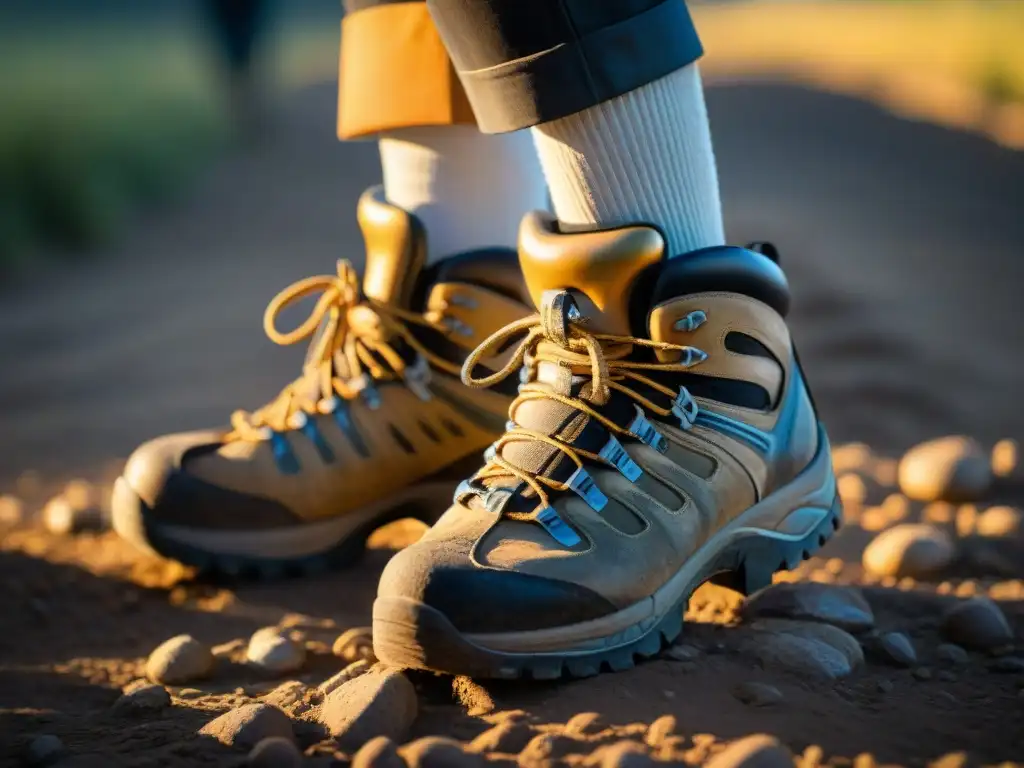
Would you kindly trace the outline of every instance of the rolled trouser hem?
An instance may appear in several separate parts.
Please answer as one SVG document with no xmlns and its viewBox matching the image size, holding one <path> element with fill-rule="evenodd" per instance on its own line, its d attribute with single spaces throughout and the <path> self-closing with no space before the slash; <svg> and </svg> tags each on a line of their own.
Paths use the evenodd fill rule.
<svg viewBox="0 0 1024 768">
<path fill-rule="evenodd" d="M 560 15 L 557 44 L 507 61 L 493 61 L 500 45 L 484 42 L 470 30 L 458 4 L 439 0 L 426 0 L 447 46 L 482 132 L 499 133 L 521 129 L 568 116 L 638 88 L 696 61 L 704 51 L 684 0 L 667 0 L 623 19 L 594 28 L 593 17 L 578 22 L 568 0 L 548 0 Z M 523 0 L 487 0 L 488 11 L 500 21 L 505 7 Z M 584 21 L 593 28 L 588 32 L 578 32 Z"/>
<path fill-rule="evenodd" d="M 349 4 L 349 11 L 342 21 L 337 132 L 340 139 L 360 138 L 400 128 L 438 125 L 475 124 L 473 113 L 453 66 L 423 0 L 387 1 L 364 0 Z"/>
</svg>

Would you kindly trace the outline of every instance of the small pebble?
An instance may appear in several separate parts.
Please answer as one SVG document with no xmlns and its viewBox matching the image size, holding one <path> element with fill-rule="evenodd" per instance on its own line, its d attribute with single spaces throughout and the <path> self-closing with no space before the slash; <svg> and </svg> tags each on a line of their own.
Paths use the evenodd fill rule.
<svg viewBox="0 0 1024 768">
<path fill-rule="evenodd" d="M 943 629 L 948 639 L 959 645 L 980 650 L 988 650 L 1011 643 L 1013 636 L 1010 627 L 1002 611 L 994 601 L 985 597 L 974 597 L 955 605 L 945 613 L 943 623 Z"/>
<path fill-rule="evenodd" d="M 90 531 L 102 530 L 103 526 L 103 513 L 87 499 L 85 504 L 78 504 L 63 494 L 50 500 L 43 509 L 42 516 L 44 525 L 49 532 L 56 535 L 70 535 Z"/>
<path fill-rule="evenodd" d="M 367 660 L 372 663 L 376 661 L 373 651 L 372 628 L 368 627 L 356 627 L 348 630 L 336 638 L 332 646 L 332 653 L 350 664 L 359 660 Z"/>
<path fill-rule="evenodd" d="M 880 636 L 873 648 L 875 655 L 887 662 L 900 666 L 907 667 L 913 666 L 917 661 L 917 655 L 911 642 L 905 634 L 897 632 L 889 632 Z"/>
<path fill-rule="evenodd" d="M 671 715 L 665 715 L 655 720 L 649 727 L 645 739 L 646 743 L 652 747 L 657 747 L 663 743 L 667 738 L 677 735 L 678 724 L 676 718 Z"/>
<path fill-rule="evenodd" d="M 200 729 L 199 734 L 211 737 L 229 746 L 236 745 L 251 749 L 264 739 L 275 737 L 293 740 L 294 736 L 291 722 L 287 715 L 277 708 L 263 703 L 251 703 L 231 710 L 210 721 Z"/>
<path fill-rule="evenodd" d="M 247 758 L 247 765 L 253 768 L 299 768 L 303 762 L 302 754 L 290 739 L 281 737 L 269 737 L 261 740 L 251 750 Z"/>
<path fill-rule="evenodd" d="M 607 725 L 601 715 L 595 712 L 583 712 L 575 715 L 566 723 L 565 730 L 568 734 L 583 735 L 592 735 L 600 732 L 606 729 Z"/>
<path fill-rule="evenodd" d="M 954 542 L 946 532 L 939 528 L 925 524 L 900 524 L 877 535 L 864 550 L 862 562 L 866 570 L 881 576 L 923 578 L 940 572 L 949 566 L 956 554 Z"/>
<path fill-rule="evenodd" d="M 877 687 L 878 691 L 883 693 L 887 693 L 891 692 L 894 688 L 894 684 L 889 680 L 884 679 L 877 682 Z"/>
<path fill-rule="evenodd" d="M 1019 510 L 1008 506 L 996 506 L 983 511 L 977 518 L 974 531 L 980 536 L 989 537 L 1020 537 L 1024 531 L 1024 517 Z"/>
<path fill-rule="evenodd" d="M 733 693 L 740 701 L 751 706 L 760 707 L 773 705 L 783 700 L 783 694 L 778 689 L 771 685 L 755 682 L 744 682 L 734 688 Z"/>
<path fill-rule="evenodd" d="M 525 722 L 503 722 L 478 735 L 471 743 L 469 747 L 471 751 L 483 753 L 519 754 L 536 734 Z M 565 731 L 570 732 L 568 726 Z"/>
<path fill-rule="evenodd" d="M 29 765 L 44 766 L 52 764 L 62 755 L 64 747 L 61 741 L 57 736 L 50 734 L 45 734 L 35 737 L 29 744 L 26 755 Z"/>
<path fill-rule="evenodd" d="M 637 743 L 628 740 L 624 740 L 617 743 L 607 745 L 594 752 L 588 762 L 592 764 L 597 758 L 601 761 L 596 764 L 603 768 L 655 768 L 658 764 L 650 757 L 646 753 L 643 747 Z"/>
<path fill-rule="evenodd" d="M 352 760 L 351 768 L 406 768 L 406 762 L 398 753 L 397 745 L 390 739 L 383 736 L 378 736 L 365 743 L 354 756 Z"/>
<path fill-rule="evenodd" d="M 112 708 L 116 715 L 151 715 L 161 711 L 171 705 L 171 697 L 169 693 L 162 685 L 150 683 L 146 681 L 136 681 L 136 683 L 128 686 L 123 693 L 115 702 Z"/>
<path fill-rule="evenodd" d="M 742 738 L 731 743 L 706 763 L 706 768 L 793 768 L 794 758 L 787 748 L 774 737 L 767 734 L 756 734 Z"/>
<path fill-rule="evenodd" d="M 375 736 L 387 736 L 398 743 L 404 740 L 418 712 L 418 701 L 416 691 L 401 671 L 377 666 L 370 671 L 343 684 L 325 697 L 319 712 L 320 720 L 337 740 L 343 749 L 354 749 Z"/>
<path fill-rule="evenodd" d="M 930 669 L 922 667 L 920 667 L 913 670 L 912 674 L 914 678 L 920 681 L 927 681 L 931 679 L 932 674 Z"/>
<path fill-rule="evenodd" d="M 839 494 L 844 502 L 856 504 L 860 504 L 864 502 L 867 496 L 867 487 L 863 480 L 859 475 L 852 473 L 846 473 L 841 475 L 837 479 L 837 487 Z"/>
<path fill-rule="evenodd" d="M 24 514 L 24 506 L 20 499 L 11 495 L 0 495 L 0 524 L 7 525 L 16 525 L 22 522 Z"/>
<path fill-rule="evenodd" d="M 178 685 L 205 678 L 211 671 L 214 664 L 214 658 L 207 646 L 189 635 L 179 635 L 164 642 L 151 653 L 146 664 L 146 676 L 154 682 L 172 685 Z"/>
<path fill-rule="evenodd" d="M 983 497 L 991 485 L 992 475 L 989 457 L 974 439 L 962 436 L 949 436 L 922 443 L 909 450 L 899 462 L 898 480 L 901 490 L 910 498 L 922 501 L 948 500 L 953 501 L 974 501 Z"/>
<path fill-rule="evenodd" d="M 968 652 L 958 645 L 948 643 L 942 643 L 936 649 L 936 656 L 938 660 L 944 663 L 957 665 L 966 663 L 969 659 Z"/>
<path fill-rule="evenodd" d="M 991 455 L 991 467 L 994 474 L 998 477 L 1007 477 L 1013 474 L 1018 462 L 1018 445 L 1016 441 L 1012 439 L 1004 439 L 997 442 L 993 448 Z"/>
<path fill-rule="evenodd" d="M 742 606 L 742 613 L 745 619 L 764 616 L 816 621 L 834 625 L 853 632 L 870 629 L 874 624 L 874 617 L 870 607 L 859 590 L 849 587 L 804 582 L 800 583 L 778 583 L 761 590 L 747 599 Z"/>
<path fill-rule="evenodd" d="M 306 650 L 303 644 L 298 642 L 277 627 L 265 627 L 255 632 L 248 643 L 246 657 L 248 663 L 264 672 L 275 675 L 293 672 L 301 668 L 305 662 Z"/>
<path fill-rule="evenodd" d="M 474 753 L 467 753 L 461 743 L 453 739 L 437 736 L 428 736 L 419 739 L 403 747 L 399 751 L 406 761 L 410 768 L 472 768 L 483 764 L 481 757 Z"/>
<path fill-rule="evenodd" d="M 936 674 L 936 678 L 941 681 L 946 682 L 953 682 L 957 680 L 957 676 L 951 671 L 946 669 L 941 669 Z"/>
</svg>

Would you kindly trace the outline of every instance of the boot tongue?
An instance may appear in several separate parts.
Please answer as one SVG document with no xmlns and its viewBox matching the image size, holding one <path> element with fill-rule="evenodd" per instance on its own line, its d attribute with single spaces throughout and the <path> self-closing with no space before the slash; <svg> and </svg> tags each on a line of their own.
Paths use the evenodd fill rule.
<svg viewBox="0 0 1024 768">
<path fill-rule="evenodd" d="M 366 263 L 362 290 L 366 296 L 381 303 L 403 308 L 409 307 L 417 279 L 426 262 L 426 237 L 422 226 L 415 217 L 385 200 L 382 187 L 374 187 L 363 194 L 358 204 L 357 217 L 366 245 Z"/>
<path fill-rule="evenodd" d="M 629 305 L 633 290 L 642 271 L 663 258 L 664 240 L 656 229 L 644 226 L 634 226 L 605 231 L 566 233 L 559 231 L 555 219 L 546 214 L 538 212 L 527 216 L 521 226 L 519 236 L 520 263 L 530 295 L 538 309 L 543 309 L 543 295 L 550 291 L 568 290 L 585 319 L 587 329 L 593 332 L 624 336 L 631 335 Z"/>
</svg>

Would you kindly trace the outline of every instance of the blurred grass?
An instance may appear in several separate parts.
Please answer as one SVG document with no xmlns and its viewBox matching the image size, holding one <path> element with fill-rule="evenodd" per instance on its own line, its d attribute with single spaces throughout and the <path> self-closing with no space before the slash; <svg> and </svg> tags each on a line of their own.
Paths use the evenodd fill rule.
<svg viewBox="0 0 1024 768">
<path fill-rule="evenodd" d="M 110 240 L 133 212 L 148 204 L 169 198 L 184 189 L 225 137 L 225 122 L 201 55 L 184 35 L 171 32 L 156 35 L 118 29 L 83 33 L 67 30 L 16 38 L 6 34 L 0 40 L 0 102 L 4 105 L 0 128 L 0 267 L 25 261 L 42 247 L 75 253 Z"/>
<path fill-rule="evenodd" d="M 803 2 L 792 0 L 783 2 L 761 3 L 744 2 L 698 6 L 694 13 L 707 52 L 708 68 L 725 72 L 777 72 L 812 70 L 827 79 L 830 74 L 838 81 L 872 78 L 877 81 L 904 76 L 918 83 L 938 82 L 969 90 L 994 103 L 1024 102 L 1024 2 L 1013 0 L 919 0 Z"/>
<path fill-rule="evenodd" d="M 229 125 L 196 30 L 174 23 L 34 29 L 29 35 L 0 27 L 0 269 L 28 260 L 39 251 L 79 254 L 111 240 L 137 210 L 181 193 L 226 142 Z M 826 2 L 782 1 L 695 5 L 693 11 L 708 54 L 702 65 L 709 73 L 809 76 L 818 83 L 915 107 L 927 104 L 917 112 L 954 124 L 977 125 L 993 102 L 1024 105 L 1024 3 L 1013 0 L 833 0 Z M 286 20 L 279 33 L 270 79 L 286 88 L 335 76 L 338 30 L 333 8 L 320 17 Z"/>
</svg>

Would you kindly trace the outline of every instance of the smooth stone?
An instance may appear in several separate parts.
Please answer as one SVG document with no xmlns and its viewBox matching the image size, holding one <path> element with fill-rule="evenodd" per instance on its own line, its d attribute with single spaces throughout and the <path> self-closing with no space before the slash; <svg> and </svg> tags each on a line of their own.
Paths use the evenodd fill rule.
<svg viewBox="0 0 1024 768">
<path fill-rule="evenodd" d="M 286 714 L 276 707 L 263 703 L 250 703 L 231 710 L 210 721 L 200 729 L 199 734 L 211 737 L 229 746 L 239 746 L 250 749 L 266 738 L 278 737 L 294 741 L 294 735 L 291 721 Z"/>
<path fill-rule="evenodd" d="M 410 768 L 474 768 L 483 764 L 483 760 L 480 755 L 467 752 L 461 743 L 453 739 L 437 736 L 428 736 L 419 739 L 407 745 L 399 750 Z"/>
<path fill-rule="evenodd" d="M 846 655 L 831 645 L 815 639 L 785 633 L 759 632 L 756 637 L 749 641 L 743 646 L 743 650 L 756 658 L 765 669 L 780 668 L 808 676 L 825 679 L 837 679 L 852 673 L 853 667 Z"/>
<path fill-rule="evenodd" d="M 882 576 L 921 578 L 928 577 L 941 572 L 949 566 L 956 556 L 956 544 L 946 531 L 927 524 L 901 524 L 884 531 L 874 538 L 865 549 L 862 558 L 862 564 L 868 572 Z"/>
<path fill-rule="evenodd" d="M 965 436 L 947 436 L 919 444 L 908 451 L 898 463 L 898 484 L 905 495 L 918 501 L 932 501 L 941 500 L 967 502 L 980 500 L 992 485 L 992 471 L 989 458 L 976 440 Z"/>
<path fill-rule="evenodd" d="M 582 712 L 575 715 L 566 722 L 565 729 L 566 733 L 580 735 L 590 735 L 598 733 L 606 729 L 607 725 L 604 719 L 599 713 L 593 712 Z"/>
<path fill-rule="evenodd" d="M 188 635 L 179 635 L 164 642 L 151 653 L 146 664 L 146 675 L 152 682 L 174 685 L 179 685 L 204 678 L 210 673 L 214 665 L 214 658 L 208 646 Z"/>
<path fill-rule="evenodd" d="M 346 631 L 336 638 L 332 646 L 332 653 L 350 664 L 360 660 L 367 660 L 372 663 L 377 660 L 373 652 L 372 627 L 355 627 Z"/>
<path fill-rule="evenodd" d="M 981 650 L 988 650 L 1005 645 L 1013 641 L 1013 633 L 1002 611 L 993 600 L 983 597 L 973 597 L 951 607 L 946 613 L 943 620 L 943 631 L 948 639 L 963 647 Z"/>
<path fill-rule="evenodd" d="M 398 753 L 397 745 L 388 737 L 380 736 L 372 739 L 365 743 L 352 758 L 351 768 L 407 768 L 406 762 Z"/>
<path fill-rule="evenodd" d="M 519 754 L 533 738 L 535 733 L 526 722 L 504 722 L 496 725 L 474 738 L 469 747 L 469 751 L 506 754 Z"/>
<path fill-rule="evenodd" d="M 659 764 L 651 758 L 640 744 L 628 740 L 624 740 L 617 743 L 609 744 L 595 751 L 587 762 L 589 766 L 599 759 L 599 768 L 653 768 Z"/>
<path fill-rule="evenodd" d="M 253 768 L 299 768 L 303 762 L 302 754 L 290 739 L 279 737 L 268 737 L 258 742 L 252 749 L 247 758 L 247 765 Z"/>
<path fill-rule="evenodd" d="M 251 665 L 273 675 L 289 673 L 299 670 L 305 664 L 306 652 L 304 645 L 292 639 L 286 632 L 275 627 L 265 627 L 255 632 L 250 639 L 246 651 L 246 661 Z"/>
<path fill-rule="evenodd" d="M 319 711 L 319 718 L 344 749 L 353 750 L 374 737 L 386 736 L 397 742 L 403 741 L 418 713 L 418 701 L 415 689 L 401 671 L 379 666 L 366 673 L 343 684 L 325 697 Z"/>
<path fill-rule="evenodd" d="M 870 646 L 872 655 L 888 663 L 904 667 L 910 667 L 917 663 L 917 654 L 910 640 L 905 634 L 897 632 L 889 632 L 878 637 Z"/>
<path fill-rule="evenodd" d="M 765 617 L 776 617 L 823 622 L 854 632 L 870 629 L 874 624 L 874 617 L 871 608 L 858 589 L 811 582 L 789 583 L 784 582 L 769 586 L 751 596 L 744 602 L 741 611 L 745 619 Z"/>
<path fill-rule="evenodd" d="M 864 664 L 864 654 L 860 643 L 850 633 L 833 625 L 814 622 L 783 619 L 761 619 L 751 625 L 751 629 L 791 635 L 826 644 L 843 654 L 853 670 Z"/>
<path fill-rule="evenodd" d="M 151 683 L 147 681 L 138 681 L 126 687 L 125 691 L 115 702 L 112 708 L 115 713 L 125 715 L 151 715 L 161 711 L 172 704 L 171 697 L 168 691 L 162 685 Z"/>
<path fill-rule="evenodd" d="M 794 768 L 794 758 L 787 748 L 774 737 L 767 734 L 755 734 L 736 740 L 705 763 L 706 768 Z"/>
<path fill-rule="evenodd" d="M 947 643 L 942 643 L 936 649 L 936 657 L 941 661 L 948 664 L 954 664 L 958 665 L 968 662 L 969 658 L 968 652 L 958 645 Z"/>
<path fill-rule="evenodd" d="M 974 532 L 980 536 L 989 537 L 1020 537 L 1024 531 L 1024 516 L 1019 509 L 1008 506 L 996 506 L 987 509 L 977 516 Z"/>
</svg>

